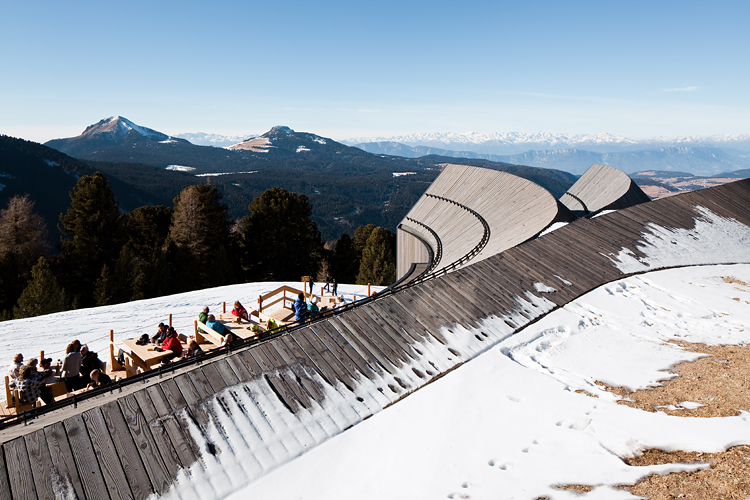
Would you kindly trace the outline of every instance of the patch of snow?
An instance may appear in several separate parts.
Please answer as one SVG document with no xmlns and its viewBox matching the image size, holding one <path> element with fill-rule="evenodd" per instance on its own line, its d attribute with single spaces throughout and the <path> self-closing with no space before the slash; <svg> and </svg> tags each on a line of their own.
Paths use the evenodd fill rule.
<svg viewBox="0 0 750 500">
<path fill-rule="evenodd" d="M 305 147 L 306 146 L 300 145 L 296 150 L 297 153 L 308 151 L 310 151 L 310 149 Z"/>
<path fill-rule="evenodd" d="M 196 168 L 187 166 L 177 165 L 169 165 L 164 169 L 174 171 L 191 172 L 196 170 Z"/>
<path fill-rule="evenodd" d="M 649 232 L 642 234 L 644 241 L 637 248 L 645 257 L 638 257 L 628 249 L 622 249 L 617 255 L 613 254 L 606 255 L 621 272 L 626 273 L 642 272 L 647 270 L 678 265 L 716 263 L 743 263 L 750 262 L 750 228 L 734 219 L 721 217 L 707 208 L 698 206 L 694 209 L 700 214 L 695 219 L 694 229 L 665 228 L 652 223 L 647 226 Z"/>
<path fill-rule="evenodd" d="M 393 177 L 397 177 L 409 175 L 415 175 L 418 173 L 414 172 L 393 172 Z"/>
<path fill-rule="evenodd" d="M 170 137 L 169 139 L 163 141 L 159 141 L 159 143 L 166 144 L 172 143 L 176 143 L 179 142 Z"/>
<path fill-rule="evenodd" d="M 592 219 L 615 212 L 617 211 L 615 210 L 604 210 L 600 212 L 591 217 Z"/>
<path fill-rule="evenodd" d="M 324 145 L 326 144 L 326 141 L 324 139 L 317 137 L 313 139 L 313 140 L 318 143 Z"/>
<path fill-rule="evenodd" d="M 568 224 L 567 222 L 555 222 L 546 229 L 539 234 L 540 237 L 547 234 L 552 232 Z"/>
<path fill-rule="evenodd" d="M 700 407 L 705 406 L 704 404 L 695 402 L 684 401 L 680 403 L 679 402 L 678 406 L 686 409 L 696 409 Z"/>
<path fill-rule="evenodd" d="M 46 162 L 48 166 L 53 167 L 59 166 L 59 163 L 55 161 L 45 159 L 45 164 Z"/>
<path fill-rule="evenodd" d="M 235 172 L 213 173 L 209 173 L 197 174 L 194 176 L 199 177 L 203 177 L 220 176 L 224 175 L 241 174 L 251 174 L 258 173 L 258 171 L 245 171 L 241 172 Z"/>
<path fill-rule="evenodd" d="M 555 275 L 556 278 L 561 281 L 564 285 L 568 286 L 572 286 L 572 283 L 569 281 L 564 279 L 559 276 Z"/>
<path fill-rule="evenodd" d="M 535 282 L 534 285 L 535 290 L 541 293 L 552 293 L 557 291 L 556 289 L 548 286 L 540 282 Z"/>
</svg>

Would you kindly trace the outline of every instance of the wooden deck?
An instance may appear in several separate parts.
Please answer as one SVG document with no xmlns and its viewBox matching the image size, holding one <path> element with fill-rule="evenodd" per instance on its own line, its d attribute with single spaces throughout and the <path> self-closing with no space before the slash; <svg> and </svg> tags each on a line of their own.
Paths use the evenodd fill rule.
<svg viewBox="0 0 750 500">
<path fill-rule="evenodd" d="M 539 317 L 602 284 L 625 276 L 611 260 L 622 248 L 642 257 L 640 246 L 652 223 L 672 231 L 694 228 L 702 206 L 737 223 L 738 227 L 750 228 L 750 179 L 655 201 L 591 220 L 581 219 L 558 230 L 435 279 L 408 287 L 246 348 L 127 387 L 35 419 L 0 431 L 0 499 L 51 499 L 69 492 L 82 499 L 141 499 L 168 491 L 180 470 L 189 468 L 194 479 L 204 477 L 201 458 L 215 454 L 225 463 L 236 463 L 252 479 L 381 410 L 477 355 Z M 709 239 L 704 253 L 676 255 L 684 264 L 718 263 Z M 557 289 L 552 294 L 535 291 L 534 283 L 543 283 Z M 740 260 L 750 262 L 749 252 Z"/>
</svg>

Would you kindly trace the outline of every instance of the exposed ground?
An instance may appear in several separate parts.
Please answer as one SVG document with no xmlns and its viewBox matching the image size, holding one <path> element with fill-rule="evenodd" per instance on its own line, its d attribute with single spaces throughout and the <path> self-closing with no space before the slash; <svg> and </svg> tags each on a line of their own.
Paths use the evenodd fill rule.
<svg viewBox="0 0 750 500">
<path fill-rule="evenodd" d="M 695 361 L 681 363 L 672 368 L 676 378 L 664 381 L 662 386 L 632 392 L 620 387 L 613 387 L 597 382 L 602 388 L 626 398 L 617 403 L 651 412 L 660 411 L 675 416 L 708 418 L 738 415 L 742 411 L 750 412 L 750 347 L 733 345 L 727 346 L 716 346 L 675 342 L 685 349 L 707 355 Z M 636 484 L 618 486 L 636 495 L 650 500 L 693 499 L 744 499 L 750 497 L 750 446 L 735 446 L 723 452 L 715 453 L 683 452 L 668 452 L 652 449 L 644 451 L 640 456 L 625 459 L 630 466 L 641 466 L 672 463 L 688 463 L 701 462 L 710 464 L 710 468 L 698 471 L 649 476 Z M 560 485 L 560 489 L 577 491 L 583 496 L 594 487 L 587 485 Z M 733 278 L 724 278 L 725 282 L 745 286 L 749 285 Z"/>
</svg>

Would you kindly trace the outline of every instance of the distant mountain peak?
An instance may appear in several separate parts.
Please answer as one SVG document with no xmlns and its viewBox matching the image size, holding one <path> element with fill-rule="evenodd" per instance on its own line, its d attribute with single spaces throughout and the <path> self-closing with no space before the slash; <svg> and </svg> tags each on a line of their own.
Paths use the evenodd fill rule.
<svg viewBox="0 0 750 500">
<path fill-rule="evenodd" d="M 87 127 L 79 137 L 83 138 L 97 136 L 109 136 L 116 140 L 121 140 L 130 133 L 134 132 L 150 140 L 166 140 L 171 138 L 167 135 L 145 127 L 140 126 L 129 120 L 121 116 L 112 116 Z"/>
<path fill-rule="evenodd" d="M 266 133 L 261 136 L 264 137 L 268 137 L 280 135 L 284 134 L 285 135 L 291 135 L 295 133 L 295 131 L 289 127 L 285 126 L 274 126 Z"/>
</svg>

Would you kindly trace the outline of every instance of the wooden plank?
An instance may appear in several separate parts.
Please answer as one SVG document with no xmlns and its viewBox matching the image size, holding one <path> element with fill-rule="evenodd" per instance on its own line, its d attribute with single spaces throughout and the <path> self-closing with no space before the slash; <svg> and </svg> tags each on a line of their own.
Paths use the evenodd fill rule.
<svg viewBox="0 0 750 500">
<path fill-rule="evenodd" d="M 225 357 L 228 364 L 232 369 L 237 377 L 239 381 L 244 382 L 251 380 L 253 376 L 244 364 L 239 358 L 236 353 Z"/>
<path fill-rule="evenodd" d="M 55 495 L 52 482 L 53 472 L 54 467 L 50 455 L 43 429 L 38 430 L 24 436 L 24 439 L 30 464 L 30 471 L 34 480 L 36 493 L 39 500 L 55 500 Z M 1 475 L 6 474 L 0 470 Z"/>
<path fill-rule="evenodd" d="M 9 479 L 7 474 L 8 470 L 6 466 L 5 456 L 1 448 L 0 451 L 0 500 L 12 500 L 11 493 L 11 489 Z"/>
<path fill-rule="evenodd" d="M 332 343 L 326 342 L 327 345 L 334 346 L 348 358 L 367 379 L 371 378 L 375 375 L 375 371 L 361 355 L 350 345 L 340 335 L 327 321 L 322 321 L 314 325 L 312 329 L 318 334 L 319 338 L 324 335 Z"/>
<path fill-rule="evenodd" d="M 164 426 L 159 414 L 154 405 L 147 391 L 143 389 L 133 394 L 144 417 L 148 423 L 153 438 L 158 450 L 167 469 L 172 475 L 176 475 L 177 469 L 181 466 L 188 467 L 192 462 L 182 464 L 168 433 Z"/>
<path fill-rule="evenodd" d="M 217 370 L 215 363 L 209 362 L 202 365 L 201 368 L 195 370 L 193 372 L 202 371 L 211 388 L 211 395 L 217 393 L 226 387 L 228 385 L 226 383 Z"/>
<path fill-rule="evenodd" d="M 407 289 L 391 296 L 392 300 L 405 311 L 407 311 L 415 317 L 419 322 L 425 326 L 425 330 L 429 335 L 442 344 L 447 344 L 447 340 L 439 332 L 441 324 L 436 318 L 424 310 L 423 306 L 416 301 L 414 294 L 411 293 L 411 289 Z"/>
<path fill-rule="evenodd" d="M 144 417 L 134 396 L 130 394 L 117 400 L 123 416 L 146 470 L 148 476 L 157 494 L 163 494 L 168 490 L 172 479 L 172 474 L 167 468 L 163 461 L 149 428 L 148 423 Z"/>
<path fill-rule="evenodd" d="M 311 408 L 310 394 L 302 387 L 301 380 L 299 382 L 296 377 L 290 377 L 288 372 L 286 371 L 289 367 L 287 362 L 275 347 L 276 339 L 272 341 L 264 343 L 260 347 L 266 355 L 276 366 L 280 368 L 279 376 L 291 391 L 304 408 Z"/>
<path fill-rule="evenodd" d="M 160 385 L 148 387 L 147 391 L 157 413 L 163 424 L 180 462 L 184 467 L 188 467 L 196 461 L 199 448 L 188 431 L 181 425 L 173 414 L 165 394 Z"/>
<path fill-rule="evenodd" d="M 120 462 L 134 498 L 138 500 L 144 500 L 152 494 L 153 488 L 138 451 L 124 418 L 116 401 L 112 401 L 104 404 L 100 408 L 107 425 L 112 442 L 119 456 Z"/>
<path fill-rule="evenodd" d="M 408 363 L 410 358 L 406 351 L 388 335 L 382 331 L 383 327 L 380 322 L 380 318 L 371 316 L 371 309 L 360 307 L 353 311 L 350 315 L 353 321 L 356 321 L 361 330 L 369 340 L 381 350 L 388 358 L 392 366 L 398 366 L 399 363 Z"/>
<path fill-rule="evenodd" d="M 344 315 L 329 318 L 330 323 L 347 342 L 364 358 L 368 361 L 369 365 L 381 373 L 392 373 L 393 368 L 392 363 L 375 344 L 373 344 L 367 336 L 353 320 L 354 316 Z"/>
<path fill-rule="evenodd" d="M 23 437 L 20 437 L 8 442 L 3 445 L 11 490 L 13 498 L 20 500 L 36 500 L 37 498 L 35 483 L 31 470 L 29 459 L 25 443 Z"/>
<path fill-rule="evenodd" d="M 189 372 L 189 379 L 200 397 L 200 400 L 206 400 L 213 396 L 215 392 L 212 386 L 209 382 L 203 370 L 199 368 Z M 204 363 L 201 367 L 202 367 L 206 364 Z M 219 379 L 218 374 L 216 374 Z"/>
<path fill-rule="evenodd" d="M 356 380 L 361 376 L 366 375 L 360 371 L 356 365 L 338 345 L 324 333 L 322 329 L 318 327 L 318 323 L 310 326 L 310 330 L 312 334 L 310 338 L 318 340 L 325 350 L 322 354 L 325 356 L 327 354 L 334 357 L 339 364 L 344 367 L 347 373 L 350 374 L 352 381 Z"/>
<path fill-rule="evenodd" d="M 335 374 L 333 384 L 337 380 L 344 384 L 351 392 L 354 392 L 353 382 L 356 378 L 356 371 L 352 372 L 348 371 L 347 367 L 342 364 L 320 340 L 308 326 L 307 328 L 294 332 L 295 337 L 307 352 L 307 347 L 312 352 L 316 352 L 325 362 Z M 305 343 L 310 347 L 304 346 Z"/>
<path fill-rule="evenodd" d="M 306 331 L 308 329 L 296 331 L 284 336 L 284 338 L 288 340 L 290 345 L 295 344 L 303 354 L 309 358 L 313 366 L 324 380 L 324 381 L 333 387 L 338 379 L 336 372 L 321 355 L 307 340 L 302 334 L 297 332 Z"/>
<path fill-rule="evenodd" d="M 277 367 L 266 355 L 260 345 L 247 351 L 261 369 L 266 380 L 282 403 L 293 413 L 296 413 L 303 405 L 295 396 L 293 392 L 281 378 L 274 372 Z"/>
<path fill-rule="evenodd" d="M 408 364 L 420 357 L 411 345 L 412 341 L 403 331 L 394 318 L 389 316 L 387 312 L 381 306 L 376 303 L 372 303 L 363 308 L 360 312 L 370 318 L 370 324 L 375 332 L 391 346 L 400 352 L 404 362 Z"/>
<path fill-rule="evenodd" d="M 112 441 L 104 418 L 100 409 L 95 408 L 83 413 L 82 418 L 91 440 L 95 456 L 90 457 L 97 462 L 101 471 L 104 483 L 112 500 L 120 499 L 124 500 L 134 498 L 118 457 L 118 452 Z"/>
<path fill-rule="evenodd" d="M 175 412 L 187 406 L 187 404 L 177 385 L 175 378 L 169 378 L 162 381 L 160 385 L 167 400 L 173 412 Z"/>
<path fill-rule="evenodd" d="M 227 362 L 226 358 L 220 359 L 211 363 L 216 369 L 224 381 L 224 382 L 227 387 L 237 385 L 240 381 L 239 379 Z"/>
<path fill-rule="evenodd" d="M 287 364 L 287 368 L 291 370 L 297 378 L 297 382 L 304 388 L 306 392 L 311 398 L 317 400 L 321 406 L 325 396 L 314 380 L 310 379 L 308 373 L 304 368 L 308 367 L 308 364 L 304 358 L 298 357 L 287 343 L 286 335 L 275 339 L 275 348 L 279 354 Z M 311 366 L 310 369 L 314 371 Z"/>
<path fill-rule="evenodd" d="M 60 483 L 68 487 L 72 487 L 73 492 L 78 499 L 82 499 L 86 498 L 79 474 L 76 468 L 71 448 L 62 422 L 57 422 L 44 428 L 44 432 L 52 461 L 55 468 L 60 479 Z"/>
<path fill-rule="evenodd" d="M 81 414 L 66 419 L 63 422 L 76 466 L 82 479 L 82 483 L 86 498 L 93 500 L 105 499 L 109 498 L 108 489 L 103 476 Z"/>
</svg>

